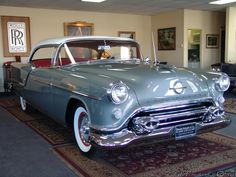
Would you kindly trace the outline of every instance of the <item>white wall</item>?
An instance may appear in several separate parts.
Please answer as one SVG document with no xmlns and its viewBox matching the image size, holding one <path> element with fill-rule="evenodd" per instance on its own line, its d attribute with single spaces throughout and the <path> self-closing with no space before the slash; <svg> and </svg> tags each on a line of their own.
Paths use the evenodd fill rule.
<svg viewBox="0 0 236 177">
<path fill-rule="evenodd" d="M 31 42 L 32 46 L 42 40 L 47 38 L 60 37 L 64 36 L 64 29 L 63 24 L 64 22 L 85 21 L 90 23 L 94 23 L 94 35 L 101 35 L 118 36 L 118 31 L 136 31 L 136 40 L 140 43 L 143 55 L 146 56 L 151 56 L 151 16 L 131 15 L 122 14 L 104 13 L 100 13 L 80 11 L 56 10 L 29 8 L 8 7 L 6 6 L 0 6 L 0 16 L 26 16 L 30 18 Z M 3 62 L 7 61 L 16 60 L 13 58 L 7 58 L 3 56 L 2 30 L 0 26 L 0 66 Z M 1 90 L 2 77 L 2 72 L 0 69 L 0 92 Z M 22 58 L 24 62 L 27 58 Z"/>
<path fill-rule="evenodd" d="M 176 11 L 168 12 L 164 12 L 151 17 L 153 18 L 151 18 L 152 29 L 151 27 L 153 34 L 154 32 L 154 40 L 157 47 L 158 42 L 157 35 L 157 30 L 163 28 L 176 27 L 176 50 L 167 50 L 165 51 L 161 50 L 157 50 L 157 55 L 159 60 L 168 62 L 168 64 L 172 64 L 178 66 L 183 66 L 183 33 L 184 11 L 182 10 L 178 10 Z"/>
<path fill-rule="evenodd" d="M 162 61 L 166 61 L 170 64 L 187 67 L 188 65 L 188 60 L 187 56 L 188 50 L 188 29 L 198 29 L 202 30 L 201 43 L 201 68 L 206 69 L 210 69 L 211 64 L 216 63 L 220 61 L 220 46 L 216 49 L 206 49 L 206 34 L 220 34 L 220 28 L 225 26 L 225 13 L 205 11 L 189 10 L 179 10 L 170 12 L 166 12 L 158 14 L 152 17 L 152 30 L 155 35 L 155 42 L 157 46 L 157 29 L 164 28 L 172 27 L 176 27 L 176 50 L 161 51 L 157 51 L 158 58 Z"/>
<path fill-rule="evenodd" d="M 226 45 L 225 58 L 226 62 L 231 63 L 236 63 L 236 19 L 236 7 L 228 7 L 226 10 Z"/>
<path fill-rule="evenodd" d="M 188 38 L 187 40 L 188 33 L 188 29 L 198 29 L 202 30 L 201 43 L 200 56 L 201 54 L 201 68 L 206 69 L 210 69 L 211 64 L 212 64 L 216 63 L 220 61 L 220 46 L 219 44 L 219 48 L 213 49 L 206 48 L 206 34 L 218 34 L 220 37 L 220 28 L 225 26 L 225 13 L 217 12 L 204 11 L 190 10 L 184 10 L 184 30 L 183 28 L 184 34 L 184 66 L 186 66 L 187 68 L 188 62 L 187 54 L 188 50 Z"/>
</svg>

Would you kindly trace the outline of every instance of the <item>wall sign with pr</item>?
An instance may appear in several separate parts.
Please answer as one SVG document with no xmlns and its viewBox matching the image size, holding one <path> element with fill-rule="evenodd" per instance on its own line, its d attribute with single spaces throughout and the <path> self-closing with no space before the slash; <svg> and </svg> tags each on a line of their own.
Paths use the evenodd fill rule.
<svg viewBox="0 0 236 177">
<path fill-rule="evenodd" d="M 31 48 L 30 35 L 30 21 L 29 17 L 25 17 L 7 16 L 2 16 L 1 19 L 2 23 L 2 27 L 3 45 L 4 57 L 17 57 L 15 56 L 25 57 L 29 56 Z"/>
</svg>

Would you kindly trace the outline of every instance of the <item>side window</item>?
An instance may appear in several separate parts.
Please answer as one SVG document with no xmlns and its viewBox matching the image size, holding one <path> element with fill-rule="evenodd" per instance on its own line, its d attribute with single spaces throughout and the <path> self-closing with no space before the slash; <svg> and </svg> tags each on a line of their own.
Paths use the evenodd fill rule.
<svg viewBox="0 0 236 177">
<path fill-rule="evenodd" d="M 36 68 L 41 67 L 51 67 L 51 61 L 55 54 L 56 50 L 56 48 L 54 47 L 41 47 L 43 48 L 39 48 L 34 54 L 31 59 L 31 63 L 35 65 Z"/>
</svg>

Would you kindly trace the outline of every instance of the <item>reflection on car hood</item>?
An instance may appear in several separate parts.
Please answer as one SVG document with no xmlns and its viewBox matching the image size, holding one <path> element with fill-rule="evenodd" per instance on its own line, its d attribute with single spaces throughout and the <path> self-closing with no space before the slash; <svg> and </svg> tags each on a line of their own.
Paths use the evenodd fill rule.
<svg viewBox="0 0 236 177">
<path fill-rule="evenodd" d="M 140 64 L 110 63 L 108 64 L 80 65 L 70 67 L 71 71 L 77 72 L 81 75 L 88 76 L 96 78 L 97 82 L 104 80 L 109 80 L 109 82 L 117 81 L 121 81 L 125 83 L 128 87 L 134 91 L 141 106 L 153 105 L 153 102 L 167 102 L 167 99 L 176 101 L 186 99 L 186 100 L 193 99 L 197 99 L 208 96 L 208 88 L 205 79 L 190 71 L 184 68 L 177 68 L 167 65 L 163 65 L 153 66 Z M 178 93 L 178 88 L 183 89 L 182 93 Z M 177 90 L 173 88 L 177 86 Z"/>
</svg>

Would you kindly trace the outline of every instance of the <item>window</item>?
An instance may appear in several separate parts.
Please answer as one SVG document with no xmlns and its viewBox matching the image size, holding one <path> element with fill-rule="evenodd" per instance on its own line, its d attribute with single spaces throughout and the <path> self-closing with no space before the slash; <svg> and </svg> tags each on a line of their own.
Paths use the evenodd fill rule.
<svg viewBox="0 0 236 177">
<path fill-rule="evenodd" d="M 35 66 L 36 67 L 50 67 L 51 65 L 52 58 L 54 57 L 56 50 L 56 48 L 54 47 L 42 47 L 44 48 L 39 48 L 33 55 L 31 59 L 31 64 L 32 62 Z"/>
</svg>

